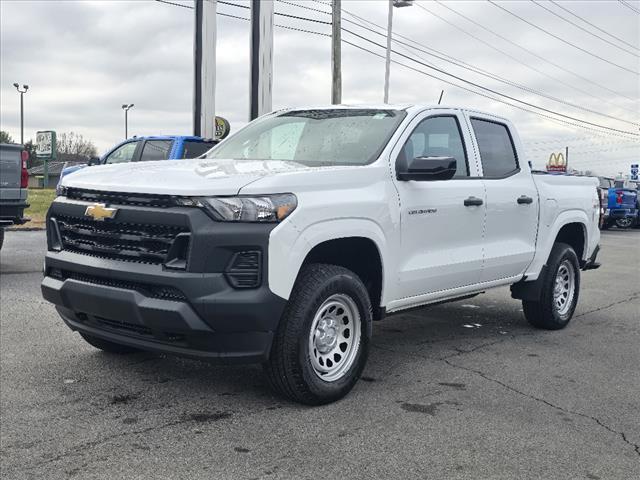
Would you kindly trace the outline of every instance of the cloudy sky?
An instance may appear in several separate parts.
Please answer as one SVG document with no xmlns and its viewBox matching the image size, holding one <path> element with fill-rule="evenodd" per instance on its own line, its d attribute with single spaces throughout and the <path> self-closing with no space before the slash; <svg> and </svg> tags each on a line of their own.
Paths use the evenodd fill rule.
<svg viewBox="0 0 640 480">
<path fill-rule="evenodd" d="M 396 43 L 394 59 L 415 70 L 396 64 L 392 65 L 390 97 L 391 102 L 436 102 L 441 90 L 445 90 L 443 103 L 480 109 L 507 116 L 516 123 L 534 166 L 542 168 L 551 152 L 570 147 L 570 162 L 574 167 L 611 175 L 629 170 L 629 164 L 640 159 L 640 141 L 625 132 L 640 133 L 640 1 L 500 1 L 493 4 L 485 0 L 436 2 L 423 0 L 408 8 L 394 10 L 394 31 L 405 37 L 397 40 L 419 47 L 420 51 Z M 122 103 L 136 103 L 130 114 L 130 134 L 191 134 L 193 26 L 193 10 L 149 0 L 125 1 L 1 1 L 0 6 L 0 127 L 19 140 L 19 97 L 12 85 L 15 81 L 31 86 L 25 97 L 25 139 L 33 138 L 37 130 L 75 131 L 93 140 L 101 153 L 124 137 Z M 275 42 L 273 108 L 330 102 L 330 37 L 276 27 Z M 343 39 L 372 51 L 367 52 L 347 44 L 343 45 L 343 102 L 348 103 L 381 103 L 383 95 L 384 67 L 384 49 L 370 42 L 385 43 L 375 24 L 386 26 L 387 6 L 385 0 L 343 0 L 343 26 L 365 38 L 344 32 Z M 232 131 L 247 122 L 249 107 L 249 22 L 219 15 L 218 26 L 216 111 L 230 120 Z M 275 2 L 276 12 L 315 19 L 318 23 L 276 15 L 275 24 L 328 34 L 329 8 L 326 1 L 288 0 Z M 217 12 L 248 18 L 249 10 L 220 3 Z M 428 68 L 427 64 L 498 93 L 492 93 Z M 539 115 L 499 102 L 497 98 L 546 116 Z M 565 115 L 573 119 L 538 110 L 536 106 Z M 172 0 L 188 7 L 194 3 L 188 0 Z M 249 5 L 244 0 L 227 0 L 237 5 Z M 365 30 L 361 19 L 371 22 Z"/>
</svg>

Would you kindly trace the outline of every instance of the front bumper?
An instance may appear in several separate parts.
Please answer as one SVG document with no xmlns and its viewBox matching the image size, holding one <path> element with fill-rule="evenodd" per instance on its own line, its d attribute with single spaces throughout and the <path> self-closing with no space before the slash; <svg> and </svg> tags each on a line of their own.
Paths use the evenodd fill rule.
<svg viewBox="0 0 640 480">
<path fill-rule="evenodd" d="M 236 289 L 227 279 L 224 268 L 237 251 L 257 250 L 262 253 L 262 270 L 267 268 L 268 237 L 274 225 L 216 223 L 198 209 L 176 209 L 154 210 L 155 221 L 178 217 L 188 227 L 191 235 L 187 266 L 181 271 L 159 264 L 119 260 L 65 250 L 48 252 L 45 259 L 45 275 L 41 286 L 43 297 L 55 305 L 63 320 L 71 329 L 117 343 L 142 349 L 230 363 L 248 363 L 263 362 L 268 359 L 274 332 L 277 328 L 286 301 L 271 292 L 267 283 L 267 275 L 262 275 L 261 282 L 256 288 Z M 150 220 L 145 208 L 123 206 L 119 213 L 126 221 L 141 223 Z M 74 205 L 54 205 L 49 217 L 55 217 L 57 213 L 68 215 L 81 215 L 73 211 Z M 49 237 L 55 224 L 48 222 Z M 77 205 L 82 211 L 87 205 Z"/>
</svg>

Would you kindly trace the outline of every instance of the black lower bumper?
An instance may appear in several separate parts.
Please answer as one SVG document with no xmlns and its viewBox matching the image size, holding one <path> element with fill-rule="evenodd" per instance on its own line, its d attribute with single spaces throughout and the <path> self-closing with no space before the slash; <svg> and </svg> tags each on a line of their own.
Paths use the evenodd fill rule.
<svg viewBox="0 0 640 480">
<path fill-rule="evenodd" d="M 28 222 L 29 218 L 24 217 L 24 210 L 29 207 L 29 204 L 24 201 L 16 201 L 10 202 L 4 201 L 0 203 L 0 225 L 22 224 Z"/>
<path fill-rule="evenodd" d="M 231 287 L 222 273 L 179 273 L 165 270 L 160 266 L 122 263 L 117 271 L 109 261 L 107 269 L 104 260 L 63 251 L 48 253 L 46 259 L 46 274 L 41 286 L 43 297 L 54 304 L 66 324 L 72 329 L 117 343 L 147 350 L 230 363 L 256 363 L 268 360 L 273 336 L 286 302 L 274 294 L 264 285 L 256 289 L 235 290 Z"/>
</svg>

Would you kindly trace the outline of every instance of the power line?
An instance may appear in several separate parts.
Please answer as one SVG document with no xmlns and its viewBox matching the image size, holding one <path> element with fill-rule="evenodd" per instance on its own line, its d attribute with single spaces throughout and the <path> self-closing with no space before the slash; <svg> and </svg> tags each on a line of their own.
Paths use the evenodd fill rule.
<svg viewBox="0 0 640 480">
<path fill-rule="evenodd" d="M 637 53 L 628 50 L 594 33 L 557 13 L 540 3 L 536 0 L 530 0 L 539 7 L 545 10 L 553 15 L 557 17 L 592 36 L 597 38 L 610 45 L 618 49 L 636 57 L 640 57 Z"/>
<path fill-rule="evenodd" d="M 425 50 L 395 38 L 392 40 L 397 43 L 455 65 L 459 67 L 500 82 L 540 96 L 559 103 L 597 115 L 632 125 L 636 126 L 637 122 L 628 121 L 608 114 L 566 101 L 510 80 L 504 78 L 473 65 L 456 59 L 448 55 L 409 39 L 413 43 L 422 46 L 428 50 Z M 350 20 L 344 17 L 344 21 L 386 38 L 387 34 L 379 32 Z M 392 34 L 393 37 L 400 36 L 399 34 Z M 425 61 L 424 57 L 417 56 Z M 377 26 L 382 29 L 384 27 Z"/>
<path fill-rule="evenodd" d="M 324 21 L 313 19 L 306 17 L 302 17 L 294 15 L 287 14 L 279 12 L 274 12 L 275 15 L 300 20 L 329 25 L 331 25 L 331 22 Z M 251 7 L 245 5 L 241 5 L 230 2 L 219 0 L 217 0 L 217 3 L 244 9 L 250 9 Z"/>
<path fill-rule="evenodd" d="M 626 45 L 637 50 L 640 50 L 637 45 L 633 45 L 605 30 L 599 27 L 593 23 L 580 16 L 563 6 L 559 3 L 554 0 L 548 0 L 552 3 L 558 7 L 571 15 L 576 18 L 589 25 L 612 38 L 613 38 Z"/>
<path fill-rule="evenodd" d="M 494 94 L 534 108 L 536 108 L 552 114 L 580 122 L 579 124 L 572 123 L 549 116 L 533 110 L 528 109 L 470 89 L 430 74 L 407 65 L 396 61 L 392 62 L 410 69 L 470 92 L 508 105 L 549 119 L 556 122 L 587 129 L 602 134 L 613 135 L 620 136 L 617 134 L 638 136 L 637 134 L 597 124 L 537 106 L 510 96 L 506 95 L 452 74 L 426 63 L 418 61 L 413 58 L 396 51 L 391 50 L 396 54 L 408 59 L 409 60 L 473 86 Z M 330 35 L 320 32 L 298 29 L 283 25 L 276 24 L 276 26 L 283 28 L 291 29 L 308 33 L 329 37 Z M 385 47 L 343 27 L 344 31 L 375 45 L 381 48 Z M 383 56 L 354 43 L 347 41 L 343 42 L 374 55 L 382 58 Z M 186 8 L 193 8 L 193 7 L 164 0 L 156 0 L 161 3 L 165 3 Z M 249 22 L 248 18 L 219 13 L 220 14 Z M 593 128 L 587 127 L 581 123 L 593 126 L 608 131 L 597 130 Z"/>
<path fill-rule="evenodd" d="M 486 98 L 547 119 L 556 123 L 580 128 L 591 131 L 600 136 L 614 136 L 622 138 L 630 138 L 611 132 L 605 132 L 586 126 L 566 121 L 517 105 L 511 103 L 494 97 L 451 82 L 403 63 L 393 59 L 392 58 L 391 62 L 423 75 L 433 78 L 447 84 Z M 343 42 L 361 50 L 383 59 L 386 57 L 361 46 L 343 39 Z"/>
<path fill-rule="evenodd" d="M 503 93 L 499 92 L 466 79 L 429 64 L 417 60 L 399 52 L 392 50 L 395 54 L 443 74 L 462 82 L 491 93 L 525 105 L 534 108 L 572 120 L 576 121 L 596 127 L 628 135 L 640 136 L 640 134 L 605 126 L 548 109 L 544 107 L 538 106 Z M 344 31 L 381 48 L 385 48 L 384 46 L 345 28 L 343 28 Z"/>
<path fill-rule="evenodd" d="M 274 26 L 285 29 L 295 31 L 328 37 L 331 37 L 331 35 L 326 33 L 304 29 L 280 24 L 274 23 Z M 181 7 L 189 9 L 194 9 L 194 7 L 192 6 L 176 3 L 165 0 L 155 0 L 155 1 L 169 5 Z M 250 21 L 250 19 L 248 18 L 225 13 L 217 11 L 216 14 L 225 17 L 232 18 L 245 21 Z M 217 3 L 229 3 L 220 1 Z"/>
<path fill-rule="evenodd" d="M 636 75 L 640 75 L 639 73 L 609 60 L 579 46 L 533 23 L 491 0 L 486 0 L 491 4 L 525 23 L 570 46 L 604 62 L 623 70 Z"/>
<path fill-rule="evenodd" d="M 640 10 L 636 9 L 636 7 L 634 6 L 629 5 L 628 3 L 622 0 L 618 0 L 620 4 L 621 4 L 634 12 L 640 14 Z"/>
<path fill-rule="evenodd" d="M 633 102 L 638 100 L 629 97 L 606 86 L 593 81 L 546 58 L 494 31 L 445 4 L 437 0 L 435 0 L 439 5 L 457 15 L 508 43 L 547 63 L 560 70 L 570 74 L 583 81 L 598 87 L 611 93 L 617 96 L 622 97 Z M 613 104 L 610 100 L 592 94 L 575 86 L 567 83 L 530 65 L 529 64 L 494 46 L 480 38 L 470 33 L 439 15 L 421 5 L 415 4 L 420 8 L 460 31 L 506 56 L 530 69 L 567 87 L 602 101 Z M 623 107 L 618 107 L 630 111 L 632 111 Z M 634 110 L 633 113 L 638 113 Z"/>
</svg>

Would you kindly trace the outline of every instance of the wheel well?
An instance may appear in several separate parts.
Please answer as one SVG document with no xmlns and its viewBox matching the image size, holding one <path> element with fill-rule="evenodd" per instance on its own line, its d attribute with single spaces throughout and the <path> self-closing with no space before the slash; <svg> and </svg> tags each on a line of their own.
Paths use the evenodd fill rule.
<svg viewBox="0 0 640 480">
<path fill-rule="evenodd" d="M 571 224 L 564 225 L 558 233 L 556 238 L 556 242 L 561 242 L 570 245 L 575 251 L 581 264 L 582 263 L 585 244 L 585 235 L 584 226 L 580 223 L 569 223 Z"/>
<path fill-rule="evenodd" d="M 304 264 L 315 263 L 324 263 L 342 266 L 352 271 L 358 275 L 368 290 L 373 310 L 373 319 L 378 320 L 382 315 L 380 305 L 382 289 L 382 261 L 376 244 L 370 239 L 362 237 L 348 237 L 327 241 L 319 244 L 312 249 L 305 259 Z"/>
</svg>

